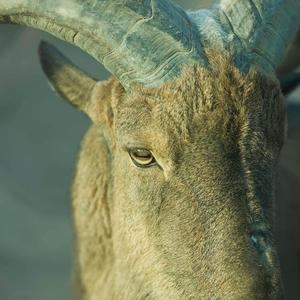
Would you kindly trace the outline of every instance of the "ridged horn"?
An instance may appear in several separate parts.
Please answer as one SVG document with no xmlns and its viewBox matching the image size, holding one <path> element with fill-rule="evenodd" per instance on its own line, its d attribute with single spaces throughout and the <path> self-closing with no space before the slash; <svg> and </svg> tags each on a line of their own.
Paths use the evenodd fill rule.
<svg viewBox="0 0 300 300">
<path fill-rule="evenodd" d="M 197 26 L 200 32 L 202 39 L 202 43 L 204 42 L 211 47 L 221 50 L 228 50 L 235 59 L 236 64 L 242 71 L 246 71 L 253 63 L 258 64 L 268 72 L 273 72 L 283 58 L 288 45 L 299 27 L 300 23 L 300 0 L 222 0 L 209 11 L 201 10 L 193 12 L 189 12 L 189 16 Z"/>
<path fill-rule="evenodd" d="M 196 27 L 190 20 L 183 9 L 167 0 L 64 0 L 0 0 L 0 23 L 10 23 L 29 26 L 43 30 L 59 38 L 79 47 L 105 66 L 108 70 L 118 78 L 125 88 L 136 82 L 140 83 L 146 86 L 157 86 L 177 76 L 183 65 L 197 63 L 205 66 L 206 62 L 199 41 L 199 34 Z"/>
</svg>

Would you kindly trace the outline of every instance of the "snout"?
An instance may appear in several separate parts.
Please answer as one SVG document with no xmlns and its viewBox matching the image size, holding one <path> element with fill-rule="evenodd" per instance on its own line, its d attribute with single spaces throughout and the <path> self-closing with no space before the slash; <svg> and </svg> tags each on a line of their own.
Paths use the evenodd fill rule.
<svg viewBox="0 0 300 300">
<path fill-rule="evenodd" d="M 231 206 L 225 207 L 209 226 L 201 224 L 202 216 L 198 219 L 190 214 L 188 208 L 181 210 L 180 217 L 173 219 L 175 213 L 169 205 L 167 213 L 171 217 L 168 223 L 169 218 L 165 218 L 160 224 L 161 241 L 170 241 L 164 245 L 164 252 L 166 256 L 169 274 L 176 274 L 175 278 L 179 281 L 181 293 L 178 289 L 176 293 L 181 295 L 172 299 L 186 299 L 182 295 L 190 295 L 188 299 L 196 300 L 201 299 L 218 299 L 273 300 L 283 299 L 283 295 L 280 274 L 280 270 L 276 252 L 272 240 L 270 232 L 250 228 L 244 217 L 240 219 L 241 210 L 232 211 Z M 186 201 L 182 201 L 180 208 L 187 206 Z"/>
</svg>

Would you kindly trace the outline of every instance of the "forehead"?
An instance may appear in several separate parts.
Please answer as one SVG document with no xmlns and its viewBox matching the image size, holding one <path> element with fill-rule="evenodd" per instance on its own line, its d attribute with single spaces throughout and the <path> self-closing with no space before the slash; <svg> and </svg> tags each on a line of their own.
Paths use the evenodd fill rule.
<svg viewBox="0 0 300 300">
<path fill-rule="evenodd" d="M 254 69 L 244 76 L 233 66 L 229 60 L 221 56 L 215 56 L 210 71 L 197 66 L 189 66 L 184 69 L 180 78 L 157 88 L 151 88 L 135 87 L 123 97 L 117 107 L 116 118 L 116 127 L 121 136 L 128 136 L 132 135 L 148 138 L 152 137 L 156 142 L 160 139 L 167 143 L 168 139 L 173 141 L 177 139 L 188 141 L 194 141 L 202 136 L 209 138 L 209 134 L 219 135 L 226 138 L 226 142 L 230 142 L 227 136 L 230 132 L 230 137 L 234 136 L 241 126 L 250 126 L 263 131 L 272 125 L 266 120 L 279 119 L 273 115 L 282 113 L 282 103 L 278 100 L 280 94 L 277 82 Z M 280 124 L 271 124 L 278 127 Z"/>
<path fill-rule="evenodd" d="M 119 128 L 125 131 L 137 131 L 140 129 L 144 130 L 150 127 L 152 131 L 156 128 L 163 129 L 174 133 L 178 132 L 184 137 L 188 135 L 189 128 L 194 121 L 202 113 L 211 107 L 204 92 L 210 84 L 208 77 L 204 83 L 201 77 L 206 70 L 200 70 L 194 67 L 189 67 L 183 73 L 181 77 L 177 80 L 166 84 L 157 88 L 145 88 L 137 86 L 127 93 L 118 107 L 117 119 Z"/>
</svg>

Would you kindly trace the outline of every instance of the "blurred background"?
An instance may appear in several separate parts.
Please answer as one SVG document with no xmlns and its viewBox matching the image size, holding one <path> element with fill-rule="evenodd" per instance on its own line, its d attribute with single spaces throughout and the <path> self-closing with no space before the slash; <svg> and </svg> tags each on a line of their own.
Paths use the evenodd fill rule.
<svg viewBox="0 0 300 300">
<path fill-rule="evenodd" d="M 81 51 L 46 34 L 36 30 L 1 24 L 0 32 L 0 206 L 0 300 L 62 300 L 71 299 L 71 289 L 70 276 L 72 268 L 72 231 L 70 205 L 70 187 L 81 138 L 89 125 L 89 120 L 54 94 L 49 87 L 40 67 L 37 52 L 38 45 L 41 39 L 49 41 L 55 45 L 78 65 L 98 79 L 105 79 L 110 75 L 97 63 Z M 300 130 L 300 93 L 299 89 L 290 96 L 290 121 L 289 138 L 283 151 L 281 167 L 281 182 L 279 198 L 284 200 L 276 204 L 281 217 L 276 222 L 283 270 L 288 299 L 300 299 L 300 272 L 299 259 L 295 261 L 295 254 L 299 257 L 300 241 L 299 237 L 300 225 Z M 209 1 L 176 1 L 186 8 L 199 8 L 207 5 Z"/>
</svg>

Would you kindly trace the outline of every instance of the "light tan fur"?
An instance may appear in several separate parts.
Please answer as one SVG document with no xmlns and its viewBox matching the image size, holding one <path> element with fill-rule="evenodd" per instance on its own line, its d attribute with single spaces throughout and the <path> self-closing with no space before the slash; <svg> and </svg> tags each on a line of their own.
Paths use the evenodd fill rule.
<svg viewBox="0 0 300 300">
<path fill-rule="evenodd" d="M 76 238 L 76 259 L 77 285 L 83 298 L 90 300 L 124 300 L 239 299 L 277 299 L 281 297 L 280 275 L 272 235 L 272 204 L 278 157 L 284 140 L 285 124 L 285 108 L 277 80 L 264 74 L 257 68 L 252 68 L 248 74 L 242 75 L 227 57 L 208 50 L 210 69 L 204 69 L 198 66 L 189 66 L 184 69 L 181 77 L 158 88 L 145 88 L 137 85 L 127 92 L 113 79 L 95 86 L 91 100 L 94 123 L 83 141 L 73 188 L 73 207 Z M 139 169 L 132 162 L 126 150 L 131 147 L 150 148 L 161 167 Z M 259 230 L 265 234 L 269 248 L 267 257 L 257 251 L 250 239 L 252 231 Z"/>
</svg>

